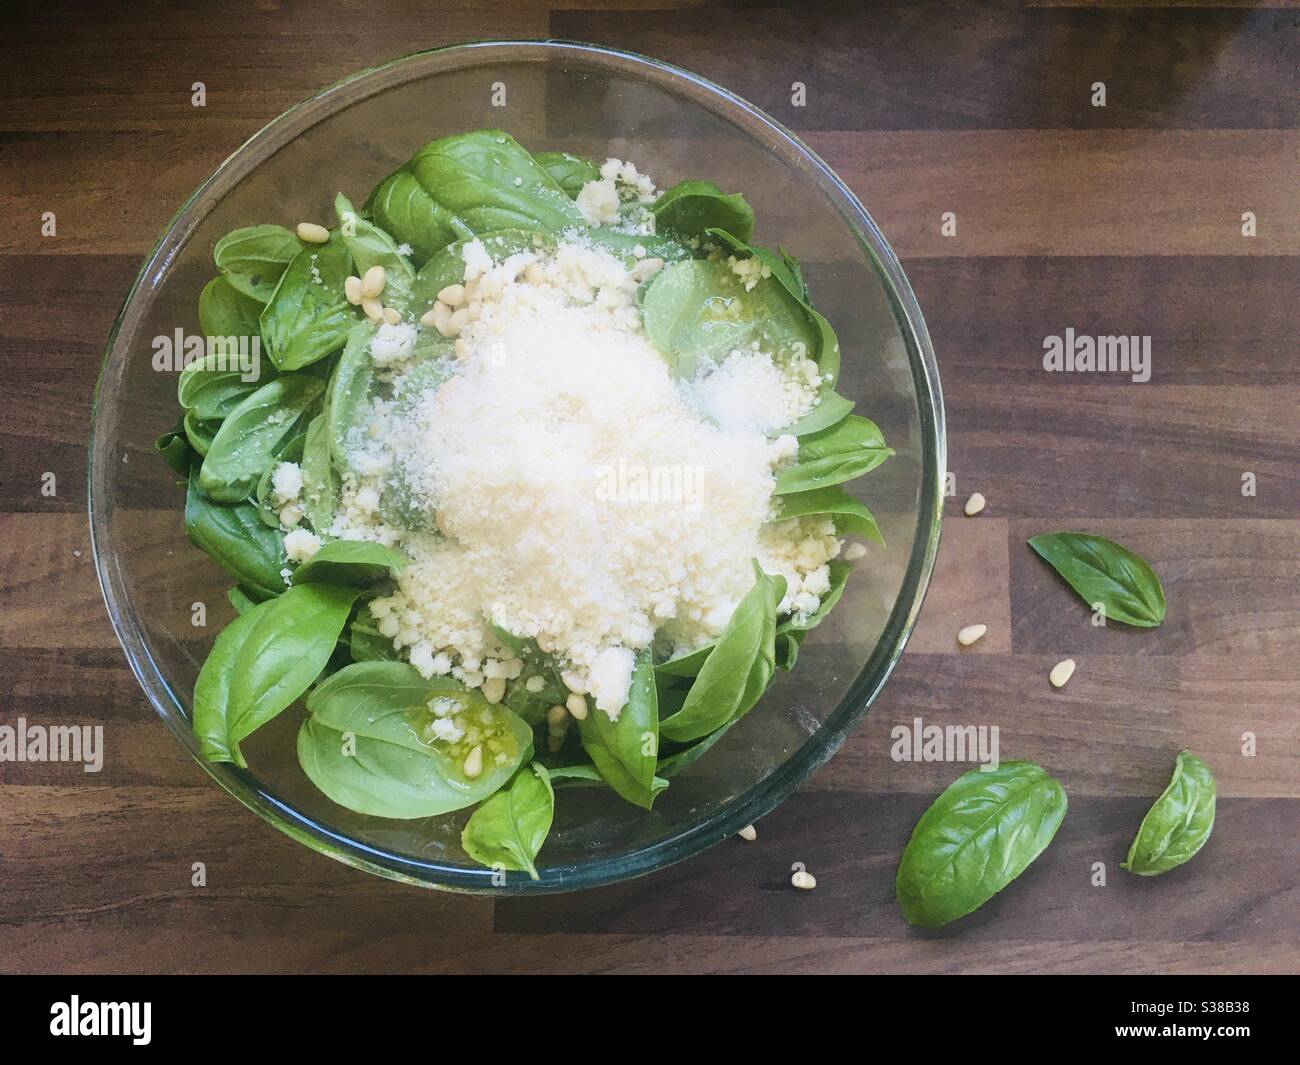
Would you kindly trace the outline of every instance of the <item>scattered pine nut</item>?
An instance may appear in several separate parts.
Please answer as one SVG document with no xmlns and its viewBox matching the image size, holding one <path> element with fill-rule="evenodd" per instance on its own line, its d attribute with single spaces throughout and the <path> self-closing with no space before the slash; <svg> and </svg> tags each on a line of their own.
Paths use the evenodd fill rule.
<svg viewBox="0 0 1300 1065">
<path fill-rule="evenodd" d="M 588 714 L 588 709 L 586 700 L 583 695 L 577 693 L 573 693 L 568 696 L 565 705 L 568 711 L 573 718 L 579 721 L 585 720 Z"/>
<path fill-rule="evenodd" d="M 383 320 L 383 306 L 377 298 L 369 297 L 363 299 L 361 306 L 366 316 L 372 321 L 377 322 Z"/>
<path fill-rule="evenodd" d="M 383 291 L 386 281 L 386 273 L 383 267 L 379 265 L 372 265 L 365 273 L 362 278 L 362 293 L 364 297 L 377 298 Z"/>
<path fill-rule="evenodd" d="M 454 308 L 465 302 L 465 289 L 463 285 L 459 284 L 452 284 L 445 287 L 437 293 L 437 299 Z"/>
<path fill-rule="evenodd" d="M 985 635 L 987 631 L 987 625 L 983 624 L 974 624 L 963 627 L 957 634 L 957 640 L 960 645 L 964 646 L 968 646 L 975 643 Z"/>
<path fill-rule="evenodd" d="M 867 550 L 864 544 L 858 542 L 854 542 L 847 545 L 843 553 L 844 560 L 850 562 L 857 560 L 863 557 L 867 554 Z"/>
<path fill-rule="evenodd" d="M 965 505 L 964 511 L 967 516 L 975 516 L 985 508 L 986 502 L 985 498 L 980 492 L 975 492 L 970 496 Z"/>
<path fill-rule="evenodd" d="M 364 297 L 362 291 L 362 282 L 360 278 L 356 276 L 350 276 L 345 279 L 344 291 L 347 299 L 353 306 L 360 306 Z"/>
<path fill-rule="evenodd" d="M 401 319 L 401 314 L 396 308 L 391 306 L 383 308 L 383 318 L 386 323 L 390 325 L 396 325 L 400 323 Z"/>
<path fill-rule="evenodd" d="M 751 824 L 746 826 L 740 830 L 737 834 L 740 838 L 748 842 L 756 841 L 757 835 L 755 827 Z"/>
<path fill-rule="evenodd" d="M 296 228 L 296 233 L 299 239 L 307 243 L 322 244 L 329 240 L 329 230 L 322 226 L 311 222 L 300 222 Z"/>
<path fill-rule="evenodd" d="M 1049 674 L 1049 682 L 1056 688 L 1061 688 L 1069 681 L 1076 669 L 1076 661 L 1068 658 L 1056 664 Z"/>
<path fill-rule="evenodd" d="M 463 767 L 463 772 L 466 777 L 471 778 L 475 778 L 481 774 L 483 766 L 483 751 L 481 746 L 475 746 L 466 758 Z"/>
<path fill-rule="evenodd" d="M 791 884 L 796 888 L 802 890 L 811 890 L 815 888 L 817 883 L 815 877 L 810 873 L 805 870 L 799 870 L 794 872 L 791 878 Z"/>
</svg>

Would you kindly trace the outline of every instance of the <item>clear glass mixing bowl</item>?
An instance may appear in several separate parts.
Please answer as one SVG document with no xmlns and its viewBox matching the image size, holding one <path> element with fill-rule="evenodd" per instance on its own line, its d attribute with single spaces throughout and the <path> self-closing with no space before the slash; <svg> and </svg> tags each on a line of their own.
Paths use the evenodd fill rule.
<svg viewBox="0 0 1300 1065">
<path fill-rule="evenodd" d="M 757 708 L 703 759 L 676 779 L 648 815 L 602 790 L 564 790 L 540 863 L 540 882 L 513 873 L 501 889 L 459 849 L 462 815 L 413 822 L 369 818 L 340 808 L 314 789 L 297 765 L 293 740 L 302 710 L 292 709 L 243 744 L 251 769 L 199 763 L 223 788 L 275 827 L 320 852 L 376 874 L 419 885 L 472 892 L 548 892 L 604 884 L 642 874 L 695 854 L 769 812 L 830 756 L 866 712 L 902 651 L 924 596 L 938 540 L 945 455 L 943 410 L 935 361 L 919 307 L 892 250 L 852 192 L 797 138 L 750 104 L 693 74 L 643 57 L 589 45 L 547 41 L 472 43 L 413 55 L 353 76 L 289 110 L 239 148 L 184 204 L 144 263 L 110 335 L 99 381 L 90 443 L 89 508 L 96 563 L 108 611 L 134 672 L 163 721 L 197 761 L 188 708 L 197 671 L 216 633 L 233 615 L 223 594 L 230 580 L 186 541 L 182 527 L 183 489 L 153 451 L 153 440 L 176 419 L 175 374 L 153 369 L 153 337 L 196 331 L 199 289 L 215 272 L 211 256 L 214 241 L 231 229 L 256 222 L 330 218 L 334 194 L 341 190 L 359 203 L 377 180 L 432 138 L 481 127 L 502 127 L 533 151 L 562 149 L 600 160 L 610 156 L 634 160 L 664 187 L 684 178 L 705 178 L 745 195 L 757 212 L 756 243 L 786 248 L 805 264 L 814 300 L 838 331 L 844 359 L 840 390 L 881 426 L 898 455 L 852 487 L 876 514 L 889 545 L 860 561 L 839 607 L 806 641 L 795 671 L 779 675 Z M 206 603 L 207 627 L 192 626 L 192 606 Z"/>
</svg>

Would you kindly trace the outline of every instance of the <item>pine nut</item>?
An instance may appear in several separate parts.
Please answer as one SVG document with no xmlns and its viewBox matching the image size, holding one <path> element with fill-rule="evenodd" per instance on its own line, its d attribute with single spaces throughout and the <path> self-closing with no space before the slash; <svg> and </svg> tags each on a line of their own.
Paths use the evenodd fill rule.
<svg viewBox="0 0 1300 1065">
<path fill-rule="evenodd" d="M 867 553 L 867 549 L 863 543 L 854 542 L 847 545 L 844 551 L 843 556 L 844 560 L 851 562 L 863 558 Z"/>
<path fill-rule="evenodd" d="M 362 282 L 360 278 L 356 276 L 350 276 L 345 279 L 345 284 L 344 288 L 346 299 L 353 305 L 358 307 L 363 301 Z"/>
<path fill-rule="evenodd" d="M 529 263 L 524 270 L 524 278 L 527 283 L 535 285 L 541 285 L 545 280 L 545 273 L 541 266 L 536 263 Z"/>
<path fill-rule="evenodd" d="M 816 886 L 816 880 L 813 875 L 804 870 L 794 872 L 791 878 L 791 882 L 794 887 L 801 890 L 813 890 Z"/>
<path fill-rule="evenodd" d="M 480 689 L 487 703 L 494 704 L 500 703 L 505 693 L 505 682 L 504 678 L 495 677 L 486 679 Z"/>
<path fill-rule="evenodd" d="M 440 301 L 436 301 L 432 309 L 433 325 L 443 337 L 451 337 L 456 332 L 452 329 L 451 322 L 452 312 L 450 307 Z"/>
<path fill-rule="evenodd" d="M 458 334 L 469 322 L 469 313 L 467 308 L 462 307 L 454 311 L 449 320 L 450 327 Z"/>
<path fill-rule="evenodd" d="M 429 328 L 433 328 L 435 324 L 435 318 L 433 308 L 423 313 L 419 320 L 422 325 Z"/>
<path fill-rule="evenodd" d="M 572 693 L 567 699 L 565 704 L 566 708 L 572 717 L 579 721 L 585 720 L 588 714 L 588 709 L 586 699 L 582 694 Z"/>
<path fill-rule="evenodd" d="M 555 705 L 548 709 L 547 714 L 547 724 L 553 728 L 557 728 L 563 725 L 567 720 L 569 715 L 565 706 L 561 705 Z"/>
<path fill-rule="evenodd" d="M 453 350 L 457 358 L 466 359 L 470 357 L 470 348 L 468 342 L 462 338 L 457 338 L 454 343 Z"/>
<path fill-rule="evenodd" d="M 561 673 L 561 679 L 570 692 L 585 696 L 589 689 L 587 684 L 584 678 L 574 670 L 566 670 Z"/>
<path fill-rule="evenodd" d="M 471 778 L 475 778 L 481 774 L 483 766 L 483 752 L 481 746 L 475 746 L 466 758 L 463 767 L 463 772 L 466 777 Z"/>
<path fill-rule="evenodd" d="M 746 826 L 740 830 L 737 834 L 740 838 L 748 842 L 756 841 L 757 835 L 755 827 L 751 824 Z"/>
<path fill-rule="evenodd" d="M 437 299 L 454 308 L 465 302 L 465 289 L 463 285 L 459 284 L 452 284 L 445 287 L 437 293 Z"/>
<path fill-rule="evenodd" d="M 984 636 L 987 631 L 987 625 L 983 624 L 974 624 L 963 627 L 957 634 L 957 640 L 960 645 L 967 646 L 973 644 Z"/>
<path fill-rule="evenodd" d="M 396 325 L 400 323 L 401 319 L 401 313 L 394 307 L 385 307 L 383 310 L 383 318 L 386 323 L 390 325 Z"/>
<path fill-rule="evenodd" d="M 362 296 L 374 298 L 380 296 L 385 286 L 386 280 L 386 273 L 383 267 L 379 265 L 374 265 L 366 270 L 362 278 Z"/>
<path fill-rule="evenodd" d="M 364 314 L 373 322 L 378 322 L 383 320 L 383 306 L 377 298 L 371 297 L 365 297 L 361 304 Z"/>
<path fill-rule="evenodd" d="M 967 516 L 975 516 L 985 508 L 986 502 L 985 498 L 980 492 L 975 492 L 970 496 L 965 505 L 964 511 Z"/>
<path fill-rule="evenodd" d="M 329 240 L 329 230 L 317 224 L 309 222 L 300 222 L 296 228 L 296 233 L 299 239 L 307 243 L 322 244 Z"/>
<path fill-rule="evenodd" d="M 531 693 L 536 693 L 541 691 L 545 685 L 545 680 L 541 675 L 536 675 L 528 678 L 525 682 L 525 689 Z"/>
<path fill-rule="evenodd" d="M 1076 661 L 1068 658 L 1056 664 L 1049 674 L 1049 680 L 1053 687 L 1061 688 L 1069 681 L 1076 669 Z"/>
</svg>

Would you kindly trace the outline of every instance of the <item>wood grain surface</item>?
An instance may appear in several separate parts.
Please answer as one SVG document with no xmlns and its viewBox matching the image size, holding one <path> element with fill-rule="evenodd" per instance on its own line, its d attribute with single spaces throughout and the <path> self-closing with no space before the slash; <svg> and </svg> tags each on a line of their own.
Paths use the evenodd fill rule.
<svg viewBox="0 0 1300 1065">
<path fill-rule="evenodd" d="M 566 2 L 309 4 L 7 4 L 0 20 L 7 55 L 0 74 L 0 580 L 0 723 L 103 724 L 114 756 L 92 777 L 75 765 L 0 763 L 0 968 L 6 971 L 983 972 L 1295 972 L 1300 966 L 1296 845 L 1300 819 L 1300 354 L 1300 10 L 1235 3 L 850 4 Z M 181 751 L 148 706 L 115 641 L 95 582 L 83 497 L 90 400 L 105 336 L 142 256 L 181 200 L 243 140 L 289 105 L 348 73 L 409 51 L 470 39 L 551 36 L 622 46 L 689 67 L 749 98 L 803 135 L 859 194 L 899 253 L 927 316 L 944 379 L 954 480 L 935 578 L 911 645 L 870 715 L 831 762 L 759 826 L 757 843 L 727 842 L 693 860 L 637 881 L 579 895 L 493 902 L 421 891 L 372 878 L 309 852 L 239 808 Z M 1055 843 L 1026 875 L 971 918 L 938 932 L 909 930 L 892 899 L 896 860 L 919 814 L 960 767 L 892 761 L 890 729 L 918 717 L 952 723 L 999 722 L 1003 755 L 1047 764 L 1070 791 L 1070 814 Z M 1145 555 L 1163 576 L 1170 612 L 1150 633 L 1092 628 L 1023 543 L 1028 536 L 1065 525 L 1111 535 Z M 1208 846 L 1186 867 L 1157 879 L 1130 877 L 1118 868 L 1135 827 L 1185 745 L 1209 761 L 1219 778 L 1219 818 Z M 1043 374 L 1042 339 L 1070 326 L 1082 333 L 1150 334 L 1157 355 L 1150 384 Z M 1062 692 L 1047 688 L 1046 671 L 1067 653 L 1080 664 Z M 797 859 L 818 876 L 815 892 L 792 891 L 788 871 Z M 977 620 L 991 629 L 981 644 L 959 650 L 954 631 Z M 976 489 L 990 501 L 979 518 L 962 517 L 960 503 Z M 57 212 L 58 237 L 41 237 L 40 214 Z M 189 105 L 192 81 L 207 82 L 207 107 Z M 57 471 L 58 496 L 40 494 L 42 472 Z M 191 862 L 202 860 L 209 885 L 190 887 Z M 791 82 L 807 84 L 807 107 L 791 106 Z M 1096 81 L 1107 83 L 1106 108 L 1089 103 Z M 941 234 L 942 212 L 957 214 L 957 235 Z M 1107 885 L 1092 886 L 1094 862 L 1106 863 Z M 1242 236 L 1244 211 L 1256 214 L 1256 235 Z"/>
</svg>

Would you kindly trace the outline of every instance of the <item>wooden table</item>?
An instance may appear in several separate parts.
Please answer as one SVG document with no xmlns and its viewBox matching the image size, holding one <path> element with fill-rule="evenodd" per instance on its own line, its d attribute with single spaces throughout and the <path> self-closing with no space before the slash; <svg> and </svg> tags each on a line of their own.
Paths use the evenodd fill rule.
<svg viewBox="0 0 1300 1065">
<path fill-rule="evenodd" d="M 0 763 L 0 968 L 15 971 L 491 970 L 506 971 L 1296 971 L 1300 531 L 1298 85 L 1300 12 L 1208 4 L 1185 7 L 928 5 L 818 14 L 782 6 L 642 12 L 630 1 L 422 5 L 372 0 L 339 6 L 260 3 L 238 16 L 222 5 L 108 6 L 89 16 L 46 3 L 5 9 L 0 126 L 0 343 L 4 356 L 0 437 L 0 723 L 104 723 L 110 756 L 98 776 L 71 765 Z M 930 597 L 906 655 L 867 720 L 827 767 L 760 825 L 757 844 L 733 841 L 659 875 L 579 896 L 497 903 L 418 891 L 365 876 L 307 851 L 240 809 L 185 757 L 145 702 L 108 625 L 92 571 L 83 495 L 89 404 L 104 338 L 141 257 L 182 198 L 249 134 L 292 103 L 345 74 L 404 52 L 463 39 L 549 36 L 609 42 L 682 64 L 733 88 L 797 130 L 854 188 L 897 248 L 927 316 L 941 365 L 956 486 Z M 934 934 L 909 930 L 892 901 L 893 869 L 915 819 L 958 767 L 891 761 L 890 728 L 913 720 L 1000 724 L 1002 754 L 1049 765 L 1070 791 L 1070 814 L 1055 843 L 1024 878 L 970 919 Z M 1147 556 L 1162 575 L 1171 610 L 1151 633 L 1088 627 L 1024 540 L 1062 526 L 1110 534 Z M 1186 745 L 1214 766 L 1221 795 L 1214 837 L 1191 865 L 1155 880 L 1118 870 L 1135 827 Z M 1042 372 L 1043 338 L 1065 331 L 1150 335 L 1155 369 L 1148 384 Z M 1053 694 L 1043 678 L 1068 653 L 1080 662 L 1072 683 Z M 982 643 L 960 654 L 953 633 L 974 620 L 990 625 Z M 817 874 L 814 893 L 789 888 L 793 860 Z M 978 519 L 963 518 L 959 504 L 976 489 L 990 501 Z M 806 83 L 807 107 L 791 106 L 791 82 Z M 195 861 L 207 863 L 207 887 L 190 886 Z M 191 84 L 206 82 L 206 107 L 191 106 Z M 45 211 L 56 213 L 57 235 L 40 234 Z M 41 495 L 44 472 L 56 474 L 57 495 Z M 956 235 L 940 232 L 944 211 L 956 214 Z M 1094 82 L 1105 82 L 1106 107 L 1093 106 Z"/>
</svg>

